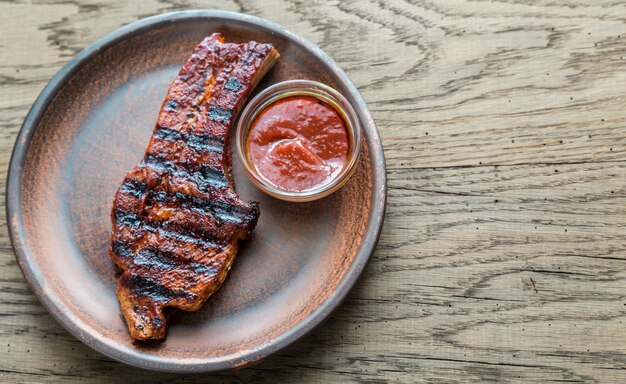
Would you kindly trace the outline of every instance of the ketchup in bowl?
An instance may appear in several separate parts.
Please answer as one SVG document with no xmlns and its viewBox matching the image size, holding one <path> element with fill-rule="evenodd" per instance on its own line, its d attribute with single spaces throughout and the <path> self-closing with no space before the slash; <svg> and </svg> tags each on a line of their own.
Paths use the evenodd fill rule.
<svg viewBox="0 0 626 384">
<path fill-rule="evenodd" d="M 308 80 L 290 80 L 273 85 L 262 91 L 248 104 L 242 113 L 237 125 L 236 144 L 238 154 L 247 175 L 254 184 L 267 194 L 283 200 L 300 202 L 316 200 L 335 192 L 345 184 L 355 169 L 361 150 L 361 129 L 359 119 L 354 108 L 338 91 L 322 83 Z"/>
<path fill-rule="evenodd" d="M 254 167 L 265 179 L 280 189 L 291 192 L 301 192 L 317 188 L 333 180 L 340 172 L 346 164 L 349 148 L 349 137 L 343 117 L 333 106 L 313 96 L 290 96 L 276 101 L 261 111 L 249 128 L 247 143 L 247 152 Z"/>
</svg>

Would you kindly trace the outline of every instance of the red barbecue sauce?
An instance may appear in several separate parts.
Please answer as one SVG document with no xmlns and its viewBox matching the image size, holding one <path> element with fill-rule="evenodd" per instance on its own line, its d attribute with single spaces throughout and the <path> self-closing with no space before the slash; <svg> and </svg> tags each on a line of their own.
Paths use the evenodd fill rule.
<svg viewBox="0 0 626 384">
<path fill-rule="evenodd" d="M 268 181 L 279 189 L 291 192 L 303 192 L 328 183 L 334 179 L 346 165 L 349 147 L 349 138 L 344 119 L 333 106 L 313 96 L 291 96 L 280 99 L 264 108 L 254 120 L 248 133 L 247 148 L 249 158 L 256 170 Z"/>
</svg>

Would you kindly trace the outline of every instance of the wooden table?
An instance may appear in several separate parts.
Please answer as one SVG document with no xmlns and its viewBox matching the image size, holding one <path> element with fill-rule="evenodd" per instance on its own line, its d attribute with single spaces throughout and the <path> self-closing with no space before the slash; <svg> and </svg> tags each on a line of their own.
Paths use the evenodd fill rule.
<svg viewBox="0 0 626 384">
<path fill-rule="evenodd" d="M 380 242 L 363 279 L 332 318 L 307 337 L 255 367 L 214 377 L 217 382 L 527 382 L 546 383 L 551 381 L 626 383 L 626 5 L 617 3 L 546 1 L 530 6 L 527 1 L 355 1 L 312 4 L 306 1 L 184 1 L 171 6 L 158 1 L 0 1 L 0 177 L 3 184 L 11 149 L 26 112 L 48 80 L 76 53 L 104 34 L 139 18 L 182 8 L 220 8 L 253 14 L 275 21 L 313 41 L 334 57 L 353 79 L 370 106 L 384 143 L 389 179 L 389 195 L 386 222 Z M 16 263 L 3 222 L 0 232 L 0 382 L 203 382 L 211 376 L 175 376 L 138 370 L 112 361 L 82 345 L 51 318 L 30 291 Z"/>
</svg>

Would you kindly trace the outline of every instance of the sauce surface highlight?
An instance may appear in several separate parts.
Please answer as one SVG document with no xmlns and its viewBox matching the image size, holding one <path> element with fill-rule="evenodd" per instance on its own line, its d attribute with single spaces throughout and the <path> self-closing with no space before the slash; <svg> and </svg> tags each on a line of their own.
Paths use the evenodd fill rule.
<svg viewBox="0 0 626 384">
<path fill-rule="evenodd" d="M 344 119 L 333 106 L 313 96 L 291 96 L 280 99 L 264 108 L 254 120 L 248 133 L 247 144 L 248 157 L 255 168 L 269 182 L 280 189 L 292 192 L 303 192 L 328 183 L 336 177 L 346 164 L 349 150 L 349 138 Z"/>
</svg>

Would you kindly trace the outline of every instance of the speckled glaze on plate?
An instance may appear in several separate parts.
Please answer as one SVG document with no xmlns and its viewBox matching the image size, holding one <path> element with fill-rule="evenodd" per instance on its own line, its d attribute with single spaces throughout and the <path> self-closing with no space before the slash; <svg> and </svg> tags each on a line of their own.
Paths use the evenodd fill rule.
<svg viewBox="0 0 626 384">
<path fill-rule="evenodd" d="M 103 37 L 70 61 L 48 84 L 30 110 L 22 126 L 12 155 L 7 186 L 7 222 L 17 259 L 30 286 L 48 311 L 75 336 L 92 348 L 119 361 L 149 369 L 178 372 L 206 372 L 241 367 L 257 361 L 295 341 L 324 320 L 340 304 L 363 271 L 375 247 L 382 226 L 386 200 L 386 178 L 382 146 L 372 118 L 360 94 L 339 66 L 317 46 L 273 23 L 243 14 L 206 10 L 170 13 L 140 20 Z M 209 33 L 220 31 L 228 42 L 255 41 L 273 43 L 283 57 L 257 88 L 256 92 L 282 80 L 301 78 L 323 82 L 339 90 L 355 107 L 364 131 L 362 155 L 354 175 L 342 189 L 326 198 L 310 203 L 287 203 L 262 194 L 245 176 L 235 155 L 233 169 L 236 189 L 244 199 L 261 201 L 261 216 L 252 238 L 242 244 L 228 280 L 198 313 L 177 312 L 171 319 L 167 338 L 163 343 L 132 343 L 115 297 L 116 278 L 107 250 L 111 228 L 109 213 L 114 193 L 127 172 L 141 159 L 169 85 L 196 44 Z"/>
</svg>

